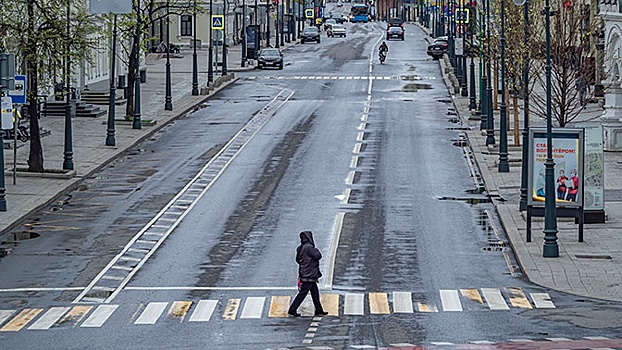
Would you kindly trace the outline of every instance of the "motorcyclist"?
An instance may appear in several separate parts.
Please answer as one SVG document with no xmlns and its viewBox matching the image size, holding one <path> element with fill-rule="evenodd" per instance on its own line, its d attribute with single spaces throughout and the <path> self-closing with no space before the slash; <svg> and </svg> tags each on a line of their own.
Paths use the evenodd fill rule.
<svg viewBox="0 0 622 350">
<path fill-rule="evenodd" d="M 386 58 L 388 50 L 388 46 L 387 46 L 386 42 L 383 41 L 379 48 L 379 56 L 381 57 L 381 61 L 384 61 L 384 58 Z"/>
</svg>

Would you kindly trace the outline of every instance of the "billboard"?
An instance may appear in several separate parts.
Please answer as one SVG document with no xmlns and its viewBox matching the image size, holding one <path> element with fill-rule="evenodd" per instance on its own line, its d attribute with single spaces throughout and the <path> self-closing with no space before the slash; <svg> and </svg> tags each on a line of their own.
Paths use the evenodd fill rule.
<svg viewBox="0 0 622 350">
<path fill-rule="evenodd" d="M 555 202 L 557 207 L 583 207 L 584 177 L 583 153 L 584 143 L 584 129 L 553 128 L 552 135 L 552 152 L 554 163 Z M 531 128 L 529 137 L 528 184 L 528 206 L 545 206 L 546 188 L 545 163 L 547 156 L 547 134 L 545 128 Z"/>
</svg>

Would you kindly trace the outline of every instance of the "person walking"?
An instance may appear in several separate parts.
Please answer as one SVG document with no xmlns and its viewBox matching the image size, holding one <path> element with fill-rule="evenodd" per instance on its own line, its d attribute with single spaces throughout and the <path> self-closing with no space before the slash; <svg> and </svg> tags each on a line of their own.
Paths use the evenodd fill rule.
<svg viewBox="0 0 622 350">
<path fill-rule="evenodd" d="M 309 292 L 310 292 L 315 309 L 315 316 L 323 316 L 329 313 L 324 311 L 320 301 L 320 297 L 317 282 L 322 275 L 319 268 L 319 262 L 322 257 L 322 253 L 315 247 L 312 231 L 303 231 L 299 233 L 301 243 L 296 250 L 296 261 L 299 265 L 299 291 L 289 308 L 288 314 L 294 317 L 302 316 L 297 311 Z"/>
</svg>

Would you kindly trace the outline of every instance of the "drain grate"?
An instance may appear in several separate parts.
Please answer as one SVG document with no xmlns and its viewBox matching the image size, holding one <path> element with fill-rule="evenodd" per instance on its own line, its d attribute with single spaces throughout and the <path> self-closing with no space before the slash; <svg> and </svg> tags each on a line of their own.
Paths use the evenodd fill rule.
<svg viewBox="0 0 622 350">
<path fill-rule="evenodd" d="M 576 258 L 581 259 L 588 259 L 607 260 L 612 260 L 613 258 L 609 255 L 592 255 L 585 254 L 581 255 L 575 255 Z"/>
</svg>

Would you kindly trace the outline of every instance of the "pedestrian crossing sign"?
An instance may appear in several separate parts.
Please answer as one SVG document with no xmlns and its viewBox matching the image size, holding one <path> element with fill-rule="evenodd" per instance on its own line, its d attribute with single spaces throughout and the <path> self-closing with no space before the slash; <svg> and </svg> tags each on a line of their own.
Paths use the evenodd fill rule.
<svg viewBox="0 0 622 350">
<path fill-rule="evenodd" d="M 468 8 L 463 8 L 465 9 L 457 9 L 456 12 L 456 23 L 461 23 L 468 24 L 470 21 L 470 12 Z"/>
<path fill-rule="evenodd" d="M 212 15 L 212 24 L 211 26 L 212 30 L 224 30 L 224 15 Z"/>
<path fill-rule="evenodd" d="M 305 18 L 310 19 L 308 18 L 313 18 L 314 16 L 314 10 L 312 9 L 305 9 Z"/>
</svg>

